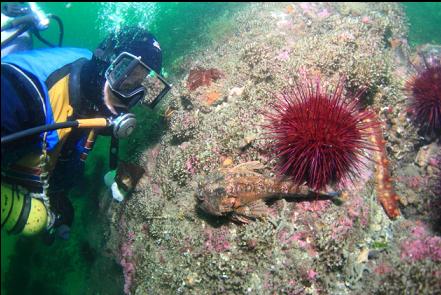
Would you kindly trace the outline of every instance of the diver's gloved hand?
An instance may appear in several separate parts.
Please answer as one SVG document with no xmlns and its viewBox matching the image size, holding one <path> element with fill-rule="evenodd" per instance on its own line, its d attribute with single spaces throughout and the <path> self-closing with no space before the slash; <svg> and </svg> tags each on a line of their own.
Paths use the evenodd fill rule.
<svg viewBox="0 0 441 295">
<path fill-rule="evenodd" d="M 71 231 L 69 226 L 65 224 L 61 224 L 57 229 L 56 227 L 56 233 L 57 237 L 58 237 L 63 240 L 69 240 L 70 235 L 70 231 Z"/>
<path fill-rule="evenodd" d="M 61 224 L 59 225 L 51 228 L 45 231 L 42 235 L 42 239 L 45 244 L 49 246 L 53 244 L 56 238 L 58 238 L 65 241 L 69 240 L 70 236 L 70 232 L 71 230 L 69 226 L 65 224 Z"/>
<path fill-rule="evenodd" d="M 116 174 L 116 170 L 112 170 L 107 173 L 106 173 L 104 177 L 104 181 L 106 185 L 111 191 L 112 196 L 116 201 L 121 202 L 123 201 L 127 194 L 128 193 L 121 188 L 120 188 L 115 180 Z"/>
</svg>

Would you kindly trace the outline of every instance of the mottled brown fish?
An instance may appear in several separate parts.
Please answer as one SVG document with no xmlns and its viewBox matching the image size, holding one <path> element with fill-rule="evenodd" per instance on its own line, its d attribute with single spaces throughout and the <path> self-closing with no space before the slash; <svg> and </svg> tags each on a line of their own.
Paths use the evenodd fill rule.
<svg viewBox="0 0 441 295">
<path fill-rule="evenodd" d="M 318 193 L 313 193 L 306 185 L 296 185 L 292 181 L 279 179 L 271 177 L 267 177 L 255 171 L 264 167 L 261 163 L 254 161 L 241 164 L 235 167 L 228 169 L 222 169 L 217 172 L 210 174 L 198 183 L 197 196 L 199 200 L 199 207 L 205 212 L 217 216 L 229 216 L 232 220 L 247 224 L 252 219 L 265 217 L 267 213 L 267 207 L 263 200 L 276 197 L 293 197 L 302 198 L 309 196 L 316 198 Z M 325 193 L 317 192 L 328 197 L 332 197 L 336 195 L 335 193 Z"/>
</svg>

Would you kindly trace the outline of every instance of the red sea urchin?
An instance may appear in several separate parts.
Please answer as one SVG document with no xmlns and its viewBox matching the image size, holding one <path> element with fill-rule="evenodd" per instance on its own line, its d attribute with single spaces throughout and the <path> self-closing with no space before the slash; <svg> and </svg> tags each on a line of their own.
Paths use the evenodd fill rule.
<svg viewBox="0 0 441 295">
<path fill-rule="evenodd" d="M 405 87 L 410 101 L 408 109 L 412 115 L 414 121 L 422 127 L 424 131 L 433 132 L 441 130 L 441 64 L 429 65 L 426 61 L 426 68 L 413 77 L 407 82 Z"/>
<path fill-rule="evenodd" d="M 350 97 L 343 96 L 344 83 L 341 79 L 332 94 L 322 91 L 319 79 L 314 86 L 311 81 L 305 81 L 282 93 L 281 98 L 275 103 L 273 112 L 267 114 L 270 123 L 266 125 L 269 136 L 273 141 L 272 148 L 279 160 L 278 167 L 279 173 L 290 177 L 296 183 L 301 184 L 305 182 L 312 188 L 316 190 L 322 189 L 329 184 L 334 184 L 345 178 L 353 181 L 358 174 L 362 165 L 362 158 L 366 156 L 363 149 L 375 149 L 369 141 L 369 136 L 373 135 L 373 129 L 377 124 L 372 112 L 366 111 L 360 111 L 358 105 L 358 99 L 362 92 Z"/>
</svg>

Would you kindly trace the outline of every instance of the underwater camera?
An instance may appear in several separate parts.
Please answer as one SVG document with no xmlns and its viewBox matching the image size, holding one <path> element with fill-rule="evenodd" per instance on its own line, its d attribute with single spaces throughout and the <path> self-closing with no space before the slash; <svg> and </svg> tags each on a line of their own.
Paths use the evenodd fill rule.
<svg viewBox="0 0 441 295">
<path fill-rule="evenodd" d="M 129 109 L 138 103 L 138 101 L 142 99 L 142 103 L 152 108 L 166 95 L 171 88 L 171 85 L 158 73 L 141 61 L 141 57 L 135 56 L 127 52 L 122 52 L 111 64 L 106 71 L 105 76 L 112 91 L 118 95 L 119 97 Z"/>
</svg>

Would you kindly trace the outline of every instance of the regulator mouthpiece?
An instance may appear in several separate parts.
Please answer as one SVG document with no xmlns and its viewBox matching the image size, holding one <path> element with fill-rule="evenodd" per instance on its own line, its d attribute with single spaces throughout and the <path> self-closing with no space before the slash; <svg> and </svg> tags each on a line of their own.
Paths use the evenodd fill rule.
<svg viewBox="0 0 441 295">
<path fill-rule="evenodd" d="M 132 133 L 136 126 L 136 118 L 134 114 L 130 113 L 126 113 L 119 116 L 112 121 L 113 131 L 113 133 L 114 137 L 118 139 L 127 137 Z"/>
</svg>

